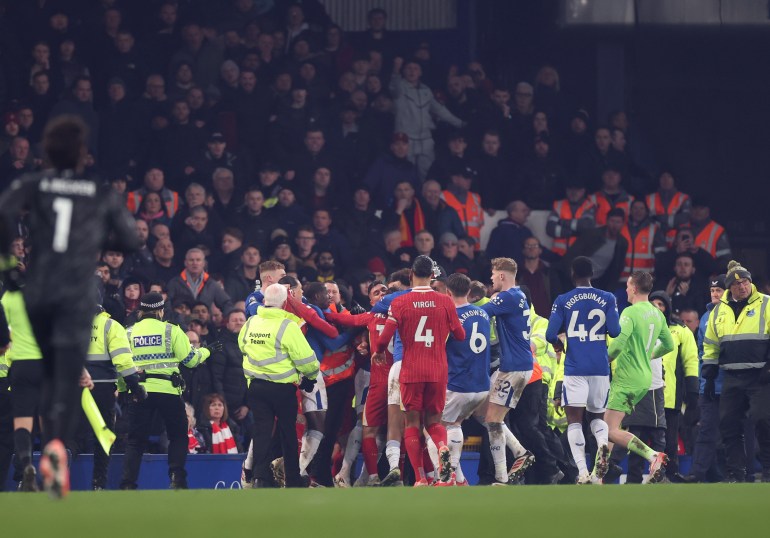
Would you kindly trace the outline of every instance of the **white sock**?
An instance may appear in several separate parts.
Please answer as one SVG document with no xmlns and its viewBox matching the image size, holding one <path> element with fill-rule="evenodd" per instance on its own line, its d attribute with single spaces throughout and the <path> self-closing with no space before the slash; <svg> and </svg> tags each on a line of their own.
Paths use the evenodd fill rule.
<svg viewBox="0 0 770 538">
<path fill-rule="evenodd" d="M 425 439 L 428 452 L 430 458 L 435 470 L 439 470 L 438 449 L 429 434 L 428 436 L 427 430 L 423 432 Z"/>
<path fill-rule="evenodd" d="M 463 432 L 459 425 L 447 426 L 447 437 L 450 453 L 450 461 L 456 475 L 456 480 L 459 482 L 464 482 L 465 478 L 462 470 L 460 461 L 461 457 L 464 440 Z"/>
<path fill-rule="evenodd" d="M 400 452 L 401 452 L 400 445 L 399 441 L 392 440 L 388 440 L 386 444 L 385 453 L 386 457 L 388 461 L 390 470 L 397 469 L 399 468 Z"/>
<path fill-rule="evenodd" d="M 571 451 L 574 459 L 579 471 L 579 475 L 588 474 L 586 462 L 585 441 L 584 435 L 582 429 L 582 424 L 576 423 L 568 424 L 567 435 Z"/>
<path fill-rule="evenodd" d="M 253 468 L 253 439 L 250 443 L 247 453 L 246 459 L 244 460 L 243 467 L 247 470 L 252 470 Z"/>
<path fill-rule="evenodd" d="M 315 430 L 310 430 L 305 432 L 302 439 L 302 446 L 299 459 L 300 473 L 303 477 L 308 475 L 306 470 L 316 453 L 320 444 L 320 443 L 324 436 L 322 432 Z"/>
<path fill-rule="evenodd" d="M 501 423 L 487 423 L 487 426 L 491 451 L 495 469 L 495 477 L 498 482 L 508 482 L 506 463 L 505 446 L 505 436 Z"/>
<path fill-rule="evenodd" d="M 524 448 L 505 423 L 503 423 L 502 426 L 505 437 L 505 442 L 507 447 L 512 453 L 515 459 L 521 456 L 527 451 Z"/>
<path fill-rule="evenodd" d="M 609 431 L 608 426 L 603 419 L 595 419 L 591 421 L 590 426 L 592 432 L 599 446 L 608 445 L 609 441 L 608 436 Z"/>
<path fill-rule="evenodd" d="M 362 425 L 359 420 L 349 434 L 345 449 L 343 461 L 339 473 L 344 477 L 349 477 L 351 467 L 358 455 L 360 451 L 362 439 Z"/>
</svg>

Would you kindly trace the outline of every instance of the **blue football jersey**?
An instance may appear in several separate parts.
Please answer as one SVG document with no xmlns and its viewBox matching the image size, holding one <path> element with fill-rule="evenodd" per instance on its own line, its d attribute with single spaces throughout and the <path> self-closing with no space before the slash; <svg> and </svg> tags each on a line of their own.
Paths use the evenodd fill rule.
<svg viewBox="0 0 770 538">
<path fill-rule="evenodd" d="M 522 291 L 517 286 L 501 292 L 489 302 L 480 307 L 489 315 L 496 318 L 496 327 L 500 348 L 500 372 L 528 371 L 533 369 L 533 358 L 530 346 L 530 308 Z"/>
<path fill-rule="evenodd" d="M 465 331 L 465 340 L 455 340 L 451 335 L 447 342 L 448 376 L 448 382 L 447 389 L 455 392 L 466 393 L 484 392 L 489 390 L 490 382 L 489 374 L 490 356 L 490 320 L 488 315 L 479 307 L 468 304 L 457 308 L 458 317 Z"/>
<path fill-rule="evenodd" d="M 578 287 L 573 290 L 559 296 L 554 302 L 545 338 L 551 343 L 555 342 L 559 333 L 566 332 L 567 339 L 564 375 L 580 376 L 601 376 L 610 374 L 606 337 L 607 333 L 613 338 L 618 336 L 620 332 L 619 316 L 615 296 L 611 293 L 591 287 Z"/>
<path fill-rule="evenodd" d="M 409 292 L 412 289 L 407 289 L 388 294 L 383 297 L 372 307 L 371 312 L 377 314 L 388 314 L 392 301 L 399 296 Z M 394 336 L 393 342 L 394 342 L 393 358 L 394 362 L 398 362 L 402 360 L 403 356 L 403 344 L 400 337 L 399 331 L 397 330 Z"/>
</svg>

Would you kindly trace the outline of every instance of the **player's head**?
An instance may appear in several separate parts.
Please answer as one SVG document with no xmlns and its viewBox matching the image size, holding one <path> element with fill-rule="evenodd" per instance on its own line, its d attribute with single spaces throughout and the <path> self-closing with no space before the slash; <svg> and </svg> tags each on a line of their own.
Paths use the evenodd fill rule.
<svg viewBox="0 0 770 538">
<path fill-rule="evenodd" d="M 496 258 L 491 261 L 492 277 L 493 290 L 497 292 L 509 289 L 514 286 L 517 272 L 517 265 L 514 259 L 508 258 Z"/>
<path fill-rule="evenodd" d="M 650 273 L 645 271 L 635 271 L 629 278 L 627 285 L 627 293 L 629 300 L 633 303 L 632 298 L 636 298 L 640 300 L 646 300 L 651 291 L 652 291 L 654 279 Z"/>
<path fill-rule="evenodd" d="M 367 293 L 371 306 L 374 306 L 382 297 L 388 293 L 388 288 L 383 283 L 378 281 L 374 281 L 369 284 L 368 288 Z"/>
<path fill-rule="evenodd" d="M 471 303 L 475 303 L 482 299 L 486 297 L 487 293 L 487 289 L 485 285 L 479 281 L 475 280 L 471 282 L 469 294 L 469 300 Z"/>
<path fill-rule="evenodd" d="M 589 257 L 581 256 L 577 256 L 573 261 L 571 265 L 572 279 L 573 283 L 576 285 L 580 282 L 590 281 L 593 276 L 593 265 Z"/>
<path fill-rule="evenodd" d="M 268 286 L 278 282 L 286 273 L 285 267 L 282 263 L 272 260 L 267 260 L 269 261 L 262 262 L 259 267 L 259 275 L 263 285 Z"/>
<path fill-rule="evenodd" d="M 305 289 L 305 294 L 308 301 L 323 310 L 329 307 L 330 301 L 329 294 L 324 284 L 320 282 L 310 282 Z"/>
<path fill-rule="evenodd" d="M 282 308 L 287 301 L 288 293 L 285 286 L 281 284 L 275 283 L 268 286 L 264 290 L 264 305 L 268 307 Z"/>
<path fill-rule="evenodd" d="M 429 256 L 421 255 L 416 257 L 412 265 L 411 270 L 413 280 L 428 281 L 433 277 L 435 263 Z"/>
<path fill-rule="evenodd" d="M 303 295 L 302 286 L 299 280 L 289 275 L 285 275 L 279 279 L 278 283 L 285 286 L 292 295 L 294 297 L 301 300 Z"/>
<path fill-rule="evenodd" d="M 664 315 L 666 319 L 667 323 L 670 323 L 671 313 L 671 299 L 669 295 L 664 291 L 656 291 L 649 294 L 649 301 L 657 307 Z"/>
<path fill-rule="evenodd" d="M 388 281 L 388 287 L 391 292 L 405 290 L 409 288 L 411 284 L 410 279 L 410 275 L 411 271 L 408 269 L 401 269 L 394 272 L 389 276 Z"/>
<path fill-rule="evenodd" d="M 471 279 L 461 273 L 455 273 L 446 278 L 446 286 L 451 296 L 456 299 L 460 299 L 464 298 L 467 300 L 471 287 Z"/>
<path fill-rule="evenodd" d="M 63 115 L 52 120 L 47 124 L 43 136 L 43 148 L 51 165 L 58 170 L 80 169 L 87 154 L 87 148 L 88 128 L 81 118 L 73 115 Z"/>
</svg>

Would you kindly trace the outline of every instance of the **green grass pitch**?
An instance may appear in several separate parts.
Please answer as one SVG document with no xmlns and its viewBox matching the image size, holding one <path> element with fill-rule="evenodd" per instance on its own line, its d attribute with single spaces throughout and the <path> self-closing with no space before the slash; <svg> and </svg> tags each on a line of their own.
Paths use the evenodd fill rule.
<svg viewBox="0 0 770 538">
<path fill-rule="evenodd" d="M 112 492 L 75 492 L 63 501 L 51 501 L 43 494 L 0 493 L 0 528 L 4 537 L 80 537 L 183 538 L 203 536 L 227 538 L 251 537 L 338 536 L 406 538 L 426 536 L 480 538 L 487 536 L 513 537 L 550 536 L 569 538 L 581 536 L 626 538 L 632 536 L 659 537 L 766 536 L 770 506 L 770 484 L 548 487 L 390 488 L 385 489 L 219 490 Z"/>
</svg>

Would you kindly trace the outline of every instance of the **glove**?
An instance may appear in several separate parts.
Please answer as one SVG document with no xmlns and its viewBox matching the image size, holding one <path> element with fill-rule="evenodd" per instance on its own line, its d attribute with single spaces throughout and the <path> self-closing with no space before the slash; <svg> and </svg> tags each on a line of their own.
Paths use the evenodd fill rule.
<svg viewBox="0 0 770 538">
<path fill-rule="evenodd" d="M 206 349 L 212 354 L 223 350 L 223 344 L 221 341 L 217 340 L 208 344 L 203 348 Z"/>
<path fill-rule="evenodd" d="M 717 398 L 715 383 L 715 379 L 706 379 L 704 390 L 704 398 L 709 401 L 715 401 Z"/>
<path fill-rule="evenodd" d="M 299 385 L 300 389 L 306 392 L 312 392 L 316 383 L 316 379 L 310 379 L 303 376 Z"/>
<path fill-rule="evenodd" d="M 131 394 L 131 399 L 135 402 L 141 402 L 147 399 L 147 393 L 144 387 L 140 383 L 140 375 L 135 373 L 125 377 L 124 380 Z"/>
<path fill-rule="evenodd" d="M 712 364 L 703 365 L 701 371 L 701 375 L 704 379 L 709 380 L 713 380 L 717 378 L 719 371 L 719 366 Z"/>
</svg>

